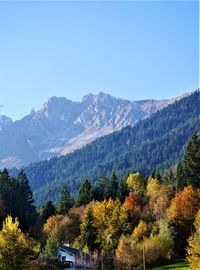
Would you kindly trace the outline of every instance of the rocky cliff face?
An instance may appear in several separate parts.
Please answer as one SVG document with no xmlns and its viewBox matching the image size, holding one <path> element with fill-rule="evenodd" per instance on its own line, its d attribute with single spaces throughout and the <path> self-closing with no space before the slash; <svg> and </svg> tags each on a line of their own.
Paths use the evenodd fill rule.
<svg viewBox="0 0 200 270">
<path fill-rule="evenodd" d="M 65 98 L 51 97 L 38 112 L 34 111 L 20 120 L 14 122 L 9 118 L 5 116 L 0 116 L 0 167 L 19 167 L 38 160 L 47 159 L 53 156 L 63 155 L 83 146 L 100 136 L 119 130 L 128 125 L 133 125 L 139 120 L 147 117 L 154 112 L 163 108 L 181 98 L 181 97 L 165 100 L 158 101 L 154 100 L 134 101 L 124 100 L 116 98 L 102 92 L 96 95 L 90 94 L 84 97 L 81 102 L 74 102 Z"/>
</svg>

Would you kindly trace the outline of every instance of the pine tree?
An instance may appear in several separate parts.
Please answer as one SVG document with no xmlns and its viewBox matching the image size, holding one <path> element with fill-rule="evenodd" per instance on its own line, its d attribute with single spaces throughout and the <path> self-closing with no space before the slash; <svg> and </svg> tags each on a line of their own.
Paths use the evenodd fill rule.
<svg viewBox="0 0 200 270">
<path fill-rule="evenodd" d="M 80 206 L 85 205 L 89 203 L 91 199 L 91 184 L 88 180 L 87 178 L 85 181 L 83 181 L 80 187 L 77 201 L 77 206 Z"/>
<path fill-rule="evenodd" d="M 1 172 L 0 173 L 0 199 L 3 204 L 4 204 L 5 210 L 7 212 L 11 212 L 11 208 L 10 210 L 11 205 L 10 198 L 11 193 L 10 178 L 7 169 L 5 169 Z"/>
<path fill-rule="evenodd" d="M 46 221 L 50 216 L 51 216 L 55 214 L 56 210 L 54 205 L 53 204 L 51 200 L 49 200 L 44 206 L 42 210 L 42 215 Z"/>
<path fill-rule="evenodd" d="M 108 199 L 110 196 L 110 183 L 106 176 L 101 176 L 96 184 L 92 187 L 91 192 L 91 199 L 92 199 L 96 200 L 101 201 L 105 199 Z"/>
<path fill-rule="evenodd" d="M 29 185 L 28 179 L 24 171 L 22 170 L 21 170 L 18 175 L 17 180 L 19 181 L 20 201 L 20 206 L 19 210 L 18 215 L 21 225 L 22 228 L 24 229 L 28 229 L 35 223 L 37 214 L 36 213 L 36 209 L 34 205 L 33 195 Z"/>
<path fill-rule="evenodd" d="M 114 171 L 113 171 L 109 184 L 109 197 L 113 199 L 116 199 L 118 190 L 118 184 L 117 177 Z"/>
<path fill-rule="evenodd" d="M 118 189 L 117 196 L 121 203 L 123 203 L 126 197 L 128 196 L 129 192 L 128 188 L 126 183 L 127 177 L 123 177 L 125 178 L 121 180 L 118 186 Z"/>
<path fill-rule="evenodd" d="M 83 221 L 81 225 L 81 233 L 79 237 L 79 241 L 81 245 L 82 249 L 83 248 L 86 246 L 89 250 L 91 252 L 96 251 L 94 250 L 98 248 L 96 241 L 97 232 L 95 227 L 94 224 L 95 219 L 93 213 L 92 209 L 89 207 L 86 211 Z"/>
<path fill-rule="evenodd" d="M 65 187 L 64 187 L 61 192 L 61 196 L 58 207 L 58 211 L 59 213 L 64 215 L 67 214 L 71 207 L 72 209 L 73 205 L 73 200 L 68 189 Z"/>
<path fill-rule="evenodd" d="M 186 181 L 184 177 L 184 173 L 183 166 L 181 163 L 178 163 L 177 168 L 177 190 L 179 190 L 185 186 L 186 185 Z"/>
<path fill-rule="evenodd" d="M 184 172 L 184 177 L 188 185 L 191 185 L 195 187 L 200 188 L 200 140 L 198 137 L 197 133 L 194 133 L 191 138 L 186 148 L 186 149 L 184 157 L 184 162 L 183 166 Z"/>
</svg>

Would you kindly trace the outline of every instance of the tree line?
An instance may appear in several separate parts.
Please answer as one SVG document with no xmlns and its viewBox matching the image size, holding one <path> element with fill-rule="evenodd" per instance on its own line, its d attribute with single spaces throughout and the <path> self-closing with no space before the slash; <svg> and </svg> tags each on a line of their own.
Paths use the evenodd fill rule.
<svg viewBox="0 0 200 270">
<path fill-rule="evenodd" d="M 37 163 L 30 164 L 25 170 L 30 182 L 31 187 L 34 193 L 35 204 L 40 207 L 49 200 L 58 201 L 61 188 L 66 184 L 71 193 L 77 193 L 83 179 L 88 178 L 93 185 L 101 176 L 106 176 L 110 178 L 114 170 L 119 179 L 121 179 L 132 171 L 139 172 L 146 177 L 154 170 L 158 170 L 162 171 L 166 168 L 181 161 L 185 144 L 194 131 L 199 131 L 200 123 L 199 115 L 200 99 L 200 93 L 197 91 L 185 98 L 184 98 L 162 110 L 157 112 L 147 119 L 140 121 L 132 127 L 126 127 L 120 131 L 101 138 L 86 146 L 68 155 Z"/>
<path fill-rule="evenodd" d="M 187 144 L 182 162 L 162 172 L 157 170 L 144 177 L 138 172 L 133 172 L 120 179 L 114 171 L 109 179 L 102 176 L 95 184 L 86 179 L 82 182 L 77 196 L 73 196 L 65 185 L 62 190 L 59 199 L 56 204 L 49 200 L 41 209 L 34 206 L 33 195 L 29 185 L 28 179 L 24 171 L 20 171 L 17 177 L 10 177 L 6 169 L 0 172 L 0 269 L 4 270 L 27 269 L 59 269 L 59 245 L 67 243 L 90 254 L 93 261 L 94 269 L 141 269 L 143 262 L 143 250 L 145 249 L 146 264 L 148 268 L 157 263 L 179 257 L 186 257 L 192 269 L 198 269 L 200 253 L 199 233 L 200 199 L 200 139 L 197 133 L 194 133 Z"/>
</svg>

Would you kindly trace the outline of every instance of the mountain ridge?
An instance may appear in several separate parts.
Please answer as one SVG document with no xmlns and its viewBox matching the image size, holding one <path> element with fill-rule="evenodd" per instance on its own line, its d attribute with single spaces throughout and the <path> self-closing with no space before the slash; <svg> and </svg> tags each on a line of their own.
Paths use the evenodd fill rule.
<svg viewBox="0 0 200 270">
<path fill-rule="evenodd" d="M 184 96 L 162 100 L 153 100 L 133 101 L 117 98 L 103 92 L 100 92 L 95 95 L 90 93 L 82 98 L 81 102 L 72 101 L 64 97 L 58 97 L 54 96 L 48 99 L 41 109 L 37 111 L 33 110 L 27 115 L 21 119 L 6 125 L 0 125 L 0 167 L 20 167 L 36 161 L 48 159 L 54 156 L 64 155 L 84 146 L 97 138 L 121 129 L 129 125 L 132 126 L 139 120 L 147 117 L 156 111 L 161 109 L 178 100 Z"/>
<path fill-rule="evenodd" d="M 180 162 L 186 144 L 193 132 L 200 132 L 200 92 L 198 91 L 176 102 L 153 114 L 149 118 L 139 121 L 134 127 L 129 126 L 113 133 L 100 138 L 82 148 L 62 157 L 55 157 L 49 160 L 39 162 L 30 164 L 25 170 L 29 178 L 36 202 L 36 204 L 41 206 L 47 200 L 57 200 L 60 189 L 63 185 L 67 185 L 71 192 L 76 193 L 82 180 L 87 178 L 94 183 L 101 176 L 110 176 L 114 169 L 119 177 L 123 177 L 123 175 L 134 171 L 138 171 L 144 175 L 147 175 L 156 169 L 163 169 L 175 164 L 176 162 Z"/>
</svg>

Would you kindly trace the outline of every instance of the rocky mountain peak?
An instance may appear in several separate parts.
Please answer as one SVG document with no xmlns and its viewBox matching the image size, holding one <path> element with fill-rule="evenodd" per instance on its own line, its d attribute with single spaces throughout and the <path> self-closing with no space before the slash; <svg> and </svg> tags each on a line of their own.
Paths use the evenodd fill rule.
<svg viewBox="0 0 200 270">
<path fill-rule="evenodd" d="M 168 105 L 176 101 L 176 99 L 162 100 L 158 101 L 154 100 L 132 101 L 116 98 L 103 92 L 95 94 L 90 93 L 84 97 L 81 102 L 75 102 L 63 97 L 59 97 L 53 96 L 43 105 L 41 109 L 37 111 L 33 111 L 28 115 L 21 119 L 13 123 L 11 119 L 5 116 L 0 116 L 0 144 L 2 148 L 0 152 L 0 166 L 15 167 L 26 165 L 31 162 L 65 154 L 73 151 L 89 143 L 99 137 L 121 129 L 129 125 L 132 126 L 139 120 L 147 117 L 152 113 L 163 108 Z M 3 128 L 7 126 L 9 128 Z"/>
<path fill-rule="evenodd" d="M 4 128 L 12 124 L 13 122 L 14 121 L 10 118 L 4 115 L 0 115 L 0 131 Z"/>
</svg>

